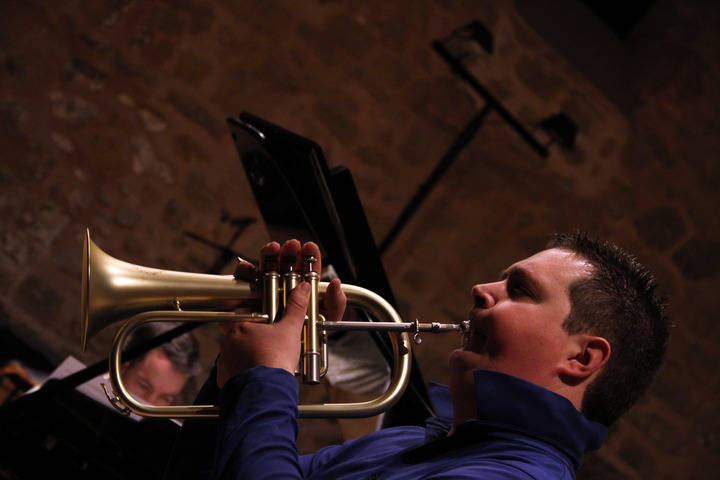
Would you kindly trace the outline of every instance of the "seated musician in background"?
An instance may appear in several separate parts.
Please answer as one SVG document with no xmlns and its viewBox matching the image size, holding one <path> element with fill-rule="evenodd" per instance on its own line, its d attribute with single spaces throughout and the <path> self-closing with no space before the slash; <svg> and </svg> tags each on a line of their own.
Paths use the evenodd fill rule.
<svg viewBox="0 0 720 480">
<path fill-rule="evenodd" d="M 137 399 L 145 403 L 156 406 L 163 406 L 180 403 L 173 401 L 184 392 L 190 379 L 198 375 L 201 368 L 199 361 L 199 346 L 196 338 L 190 333 L 185 333 L 135 359 L 124 362 L 121 366 L 121 376 L 127 390 Z M 131 332 L 125 344 L 125 350 L 139 346 L 177 326 L 177 323 L 145 323 Z M 105 384 L 109 388 L 109 380 L 107 372 L 76 387 L 78 391 L 99 402 L 111 407 L 101 385 Z M 63 378 L 87 367 L 84 364 L 70 355 L 46 378 Z M 43 386 L 39 383 L 26 393 L 31 393 Z"/>
<path fill-rule="evenodd" d="M 191 333 L 185 333 L 149 351 L 141 357 L 125 362 L 121 366 L 121 376 L 128 391 L 136 398 L 150 405 L 161 406 L 171 405 L 184 389 L 189 379 L 198 374 L 200 369 L 199 360 L 199 348 L 197 340 Z M 143 344 L 177 326 L 177 324 L 164 322 L 155 322 L 141 325 L 130 334 L 125 346 L 126 350 Z"/>
<path fill-rule="evenodd" d="M 296 478 L 333 479 L 397 478 L 572 479 L 586 451 L 601 447 L 608 426 L 630 408 L 650 383 L 660 365 L 668 335 L 668 321 L 657 298 L 654 277 L 632 257 L 611 244 L 578 234 L 558 237 L 544 250 L 507 268 L 499 281 L 472 286 L 471 324 L 460 348 L 450 353 L 449 389 L 435 393 L 443 398 L 436 404 L 452 406 L 427 422 L 426 427 L 398 427 L 386 429 L 300 457 L 296 450 L 298 387 L 293 374 L 300 354 L 300 335 L 308 301 L 308 285 L 302 282 L 292 293 L 281 320 L 274 324 L 241 323 L 228 330 L 217 361 L 217 374 L 207 382 L 219 389 L 220 418 L 215 429 L 213 478 L 233 479 Z M 312 255 L 321 256 L 316 244 L 291 241 L 281 246 L 274 242 L 264 247 L 260 258 Z M 325 300 L 325 315 L 329 321 L 339 321 L 346 303 L 337 281 L 331 282 Z M 238 267 L 241 277 L 253 273 L 250 265 Z M 213 444 L 212 439 L 195 440 Z"/>
</svg>

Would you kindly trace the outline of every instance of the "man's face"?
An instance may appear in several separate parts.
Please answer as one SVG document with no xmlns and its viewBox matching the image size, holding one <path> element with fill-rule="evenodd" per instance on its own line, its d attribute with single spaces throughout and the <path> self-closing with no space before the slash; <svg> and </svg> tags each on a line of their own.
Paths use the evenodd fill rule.
<svg viewBox="0 0 720 480">
<path fill-rule="evenodd" d="M 450 359 L 452 376 L 458 389 L 458 382 L 467 386 L 472 385 L 472 371 L 481 368 L 507 373 L 547 388 L 551 389 L 557 380 L 557 368 L 568 354 L 570 335 L 561 327 L 570 312 L 569 284 L 591 273 L 592 267 L 585 260 L 566 250 L 550 249 L 538 253 L 511 266 L 503 272 L 499 282 L 476 285 L 472 288 L 474 304 L 469 314 L 471 327 L 464 340 L 462 348 L 453 352 Z"/>
<path fill-rule="evenodd" d="M 170 405 L 174 399 L 182 390 L 189 377 L 176 369 L 171 362 L 160 348 L 156 348 L 147 353 L 140 361 L 132 364 L 127 363 L 123 365 L 121 371 L 123 382 L 128 391 L 137 399 L 151 405 L 160 406 Z"/>
</svg>

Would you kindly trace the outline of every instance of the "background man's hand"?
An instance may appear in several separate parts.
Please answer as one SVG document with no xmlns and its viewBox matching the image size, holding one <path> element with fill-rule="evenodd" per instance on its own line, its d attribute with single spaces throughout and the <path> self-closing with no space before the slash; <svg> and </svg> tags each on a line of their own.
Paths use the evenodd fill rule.
<svg viewBox="0 0 720 480">
<path fill-rule="evenodd" d="M 238 322 L 221 327 L 225 337 L 221 345 L 220 354 L 217 363 L 217 383 L 220 388 L 233 376 L 253 366 L 262 365 L 275 368 L 282 368 L 293 374 L 298 364 L 300 353 L 300 341 L 304 319 L 307 310 L 309 298 L 309 283 L 301 282 L 291 293 L 281 319 L 273 324 L 246 322 Z M 303 258 L 309 255 L 315 256 L 318 260 L 312 267 L 319 274 L 321 270 L 321 258 L 318 246 L 311 241 L 301 246 L 298 240 L 289 240 L 282 247 L 276 242 L 268 243 L 261 251 L 260 271 L 275 270 L 286 272 L 292 267 L 294 271 L 300 272 L 304 271 Z M 328 321 L 338 321 L 342 316 L 345 309 L 346 299 L 341 290 L 339 280 L 333 280 L 328 287 L 324 300 L 324 313 Z M 258 272 L 251 263 L 240 261 L 236 269 L 235 276 L 247 281 L 254 281 L 258 276 Z"/>
</svg>

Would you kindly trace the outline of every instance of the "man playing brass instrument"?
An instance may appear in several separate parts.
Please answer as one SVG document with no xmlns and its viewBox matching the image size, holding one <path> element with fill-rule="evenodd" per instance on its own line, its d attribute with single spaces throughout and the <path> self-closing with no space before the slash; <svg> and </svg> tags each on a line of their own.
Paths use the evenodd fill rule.
<svg viewBox="0 0 720 480">
<path fill-rule="evenodd" d="M 217 431 L 213 478 L 233 479 L 292 478 L 335 479 L 398 478 L 573 479 L 585 452 L 601 446 L 607 427 L 625 412 L 648 386 L 660 364 L 668 335 L 668 320 L 657 297 L 654 278 L 635 259 L 609 243 L 577 234 L 556 237 L 546 249 L 505 269 L 499 281 L 473 286 L 469 329 L 460 348 L 450 353 L 449 389 L 436 389 L 437 406 L 451 403 L 452 409 L 428 420 L 426 427 L 398 427 L 386 429 L 300 457 L 296 449 L 298 389 L 293 373 L 298 361 L 302 324 L 308 302 L 308 285 L 301 283 L 293 290 L 281 320 L 274 324 L 238 324 L 227 331 L 216 366 L 221 413 Z M 300 258 L 304 255 L 321 256 L 316 244 L 290 241 L 281 246 L 273 242 L 262 249 L 262 258 Z M 326 315 L 331 322 L 341 318 L 346 302 L 336 280 L 329 286 L 325 301 Z M 237 274 L 246 278 L 254 274 L 251 265 L 239 265 Z"/>
</svg>

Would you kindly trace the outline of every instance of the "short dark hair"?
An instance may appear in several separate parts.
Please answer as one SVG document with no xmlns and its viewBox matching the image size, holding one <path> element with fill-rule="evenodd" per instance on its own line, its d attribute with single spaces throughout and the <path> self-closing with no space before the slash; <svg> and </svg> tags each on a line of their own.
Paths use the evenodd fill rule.
<svg viewBox="0 0 720 480">
<path fill-rule="evenodd" d="M 192 333 L 185 333 L 163 344 L 159 347 L 177 370 L 184 374 L 192 377 L 198 374 L 200 369 L 199 358 L 199 348 L 198 341 Z M 166 332 L 180 325 L 174 322 L 150 322 L 142 325 L 133 330 L 128 337 L 125 346 L 125 350 L 141 345 Z M 139 362 L 144 356 L 131 360 L 131 364 Z"/>
<path fill-rule="evenodd" d="M 665 313 L 664 302 L 656 295 L 657 285 L 655 278 L 636 258 L 610 242 L 590 237 L 586 232 L 577 232 L 558 235 L 548 243 L 547 248 L 557 248 L 571 251 L 588 261 L 593 267 L 591 275 L 575 282 L 568 287 L 572 310 L 562 325 L 569 334 L 584 332 L 604 337 L 611 344 L 611 355 L 604 368 L 586 390 L 581 407 L 582 413 L 588 418 L 609 426 L 631 407 L 649 386 L 661 364 L 669 334 L 669 319 Z"/>
</svg>

